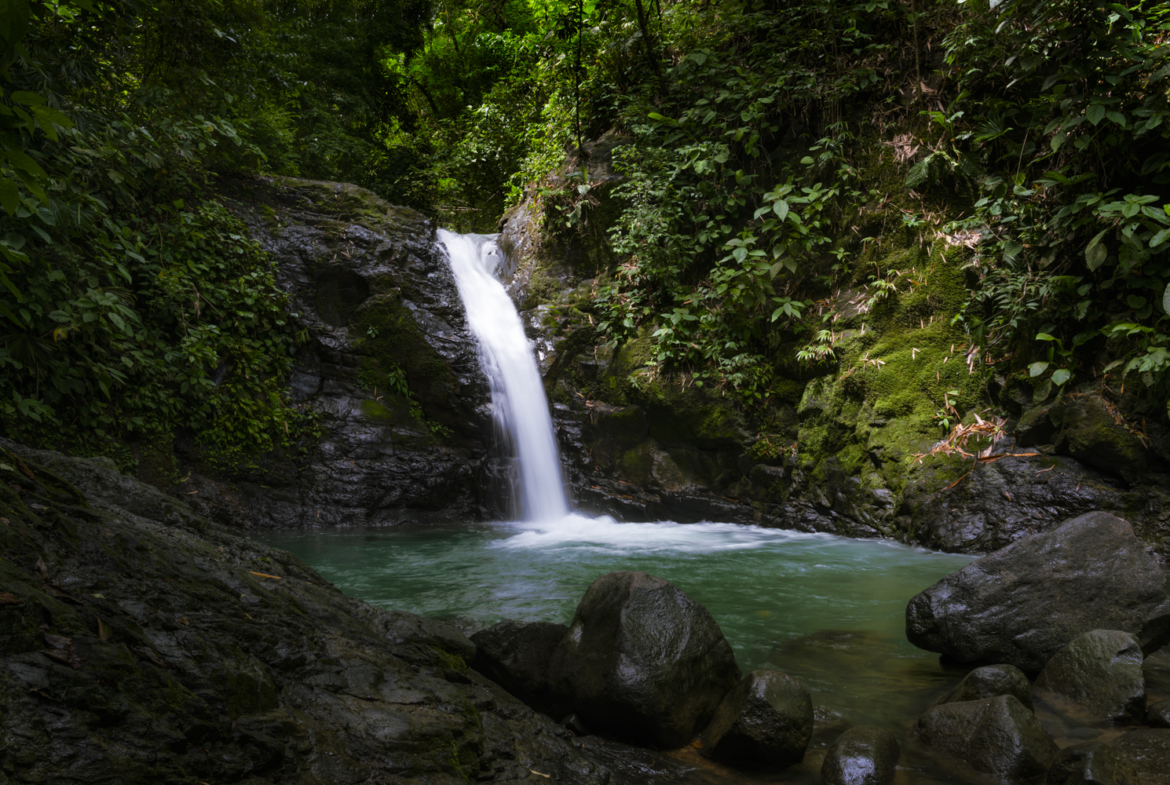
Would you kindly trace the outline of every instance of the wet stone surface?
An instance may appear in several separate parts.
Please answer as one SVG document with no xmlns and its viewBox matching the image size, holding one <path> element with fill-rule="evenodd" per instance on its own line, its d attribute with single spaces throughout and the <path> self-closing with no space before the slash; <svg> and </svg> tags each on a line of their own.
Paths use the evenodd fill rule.
<svg viewBox="0 0 1170 785">
<path fill-rule="evenodd" d="M 1139 721 L 1144 718 L 1146 707 L 1146 688 L 1142 668 L 1143 656 L 1136 638 L 1128 633 L 1111 630 L 1093 630 L 1077 637 L 1058 652 L 1046 665 L 1036 680 L 1036 689 L 1072 703 L 1098 721 Z"/>
<path fill-rule="evenodd" d="M 491 489 L 489 394 L 447 261 L 435 246 L 433 225 L 422 214 L 386 203 L 372 193 L 350 185 L 281 178 L 262 178 L 225 185 L 233 204 L 264 248 L 274 254 L 278 285 L 291 295 L 290 309 L 298 315 L 310 338 L 296 354 L 289 389 L 292 401 L 318 413 L 321 439 L 238 466 L 208 465 L 196 445 L 178 442 L 179 456 L 196 471 L 178 491 L 201 514 L 232 527 L 376 526 L 400 523 L 480 519 L 500 514 L 501 497 Z"/>
<path fill-rule="evenodd" d="M 885 729 L 869 726 L 863 726 L 850 729 L 837 738 L 826 753 L 821 772 L 825 785 L 888 785 L 894 781 L 900 750 L 897 740 L 891 732 Z"/>
<path fill-rule="evenodd" d="M 976 561 L 914 597 L 907 607 L 907 638 L 917 646 L 968 663 L 1009 663 L 1034 676 L 1059 650 L 1077 636 L 1095 629 L 1113 629 L 1134 634 L 1143 650 L 1152 651 L 1164 644 L 1170 631 L 1170 600 L 1166 596 L 1164 572 L 1146 545 L 1135 537 L 1129 522 L 1107 513 L 1090 513 L 1071 520 L 1049 532 L 1027 537 Z"/>
<path fill-rule="evenodd" d="M 723 698 L 741 678 L 733 651 L 708 611 L 669 582 L 642 572 L 611 572 L 593 582 L 578 605 L 570 628 L 553 653 L 548 677 L 554 696 L 592 726 L 623 740 L 670 749 L 684 746 L 707 724 Z"/>
</svg>

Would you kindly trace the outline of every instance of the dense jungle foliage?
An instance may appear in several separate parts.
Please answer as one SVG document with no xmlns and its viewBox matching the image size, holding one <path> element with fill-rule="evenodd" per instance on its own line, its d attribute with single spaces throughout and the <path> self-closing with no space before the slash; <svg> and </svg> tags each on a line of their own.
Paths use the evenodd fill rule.
<svg viewBox="0 0 1170 785">
<path fill-rule="evenodd" d="M 312 435 L 312 414 L 293 407 L 281 391 L 292 353 L 305 337 L 274 281 L 270 262 L 215 195 L 218 178 L 276 174 L 354 182 L 459 228 L 491 231 L 504 208 L 526 197 L 540 202 L 547 232 L 605 232 L 610 252 L 588 315 L 611 343 L 649 331 L 656 366 L 757 402 L 772 395 L 778 368 L 816 376 L 834 368 L 833 301 L 840 291 L 863 291 L 871 306 L 899 290 L 901 272 L 876 266 L 866 249 L 887 237 L 960 250 L 967 260 L 968 301 L 956 320 L 979 350 L 973 369 L 1030 379 L 1043 389 L 1112 385 L 1141 391 L 1139 411 L 1165 419 L 1170 387 L 1170 11 L 1162 2 L 1062 0 L 630 0 L 0 0 L 0 418 L 9 432 L 99 450 L 116 439 L 151 439 L 183 429 L 214 450 L 268 449 Z M 618 141 L 613 164 L 625 180 L 607 197 L 618 209 L 602 227 L 585 147 L 605 133 Z M 899 224 L 872 217 L 895 200 Z"/>
</svg>

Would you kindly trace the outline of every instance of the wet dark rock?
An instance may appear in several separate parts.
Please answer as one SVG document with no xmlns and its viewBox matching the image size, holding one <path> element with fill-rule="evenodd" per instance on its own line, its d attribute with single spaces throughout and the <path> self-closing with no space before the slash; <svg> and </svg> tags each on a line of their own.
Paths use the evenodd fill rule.
<svg viewBox="0 0 1170 785">
<path fill-rule="evenodd" d="M 320 441 L 228 466 L 207 461 L 200 445 L 181 437 L 175 447 L 185 465 L 194 470 L 178 492 L 197 512 L 232 528 L 394 524 L 481 519 L 498 510 L 497 494 L 489 492 L 491 433 L 488 390 L 447 261 L 434 244 L 434 226 L 422 214 L 386 203 L 372 193 L 351 185 L 280 178 L 260 178 L 224 186 L 232 203 L 276 263 L 278 285 L 290 294 L 290 308 L 306 327 L 310 340 L 297 352 L 289 388 L 292 400 L 319 413 Z M 411 396 L 400 395 L 395 374 L 403 374 Z"/>
<path fill-rule="evenodd" d="M 1087 742 L 1064 748 L 1050 767 L 1045 780 L 1045 785 L 1140 785 L 1138 774 L 1128 755 L 1102 742 Z"/>
<path fill-rule="evenodd" d="M 1029 709 L 1033 708 L 1031 686 L 1027 677 L 1021 670 L 1011 665 L 992 665 L 977 668 L 968 673 L 953 690 L 938 700 L 938 704 L 977 700 L 1005 695 L 1013 696 Z"/>
<path fill-rule="evenodd" d="M 1148 725 L 1157 728 L 1170 728 L 1170 699 L 1165 699 L 1151 704 L 1147 707 L 1145 720 Z"/>
<path fill-rule="evenodd" d="M 702 733 L 700 750 L 704 756 L 738 766 L 764 765 L 784 768 L 802 761 L 813 732 L 814 715 L 810 694 L 797 678 L 775 671 L 757 670 L 748 674 L 720 703 L 710 723 Z"/>
<path fill-rule="evenodd" d="M 522 701 L 537 710 L 553 716 L 560 714 L 552 699 L 548 677 L 548 671 L 553 652 L 569 630 L 565 625 L 543 622 L 528 623 L 506 620 L 474 634 L 471 639 L 478 648 L 471 667 L 498 683 Z"/>
<path fill-rule="evenodd" d="M 1021 415 L 1014 429 L 1017 444 L 1021 447 L 1033 447 L 1039 445 L 1052 444 L 1060 428 L 1064 415 L 1064 408 L 1063 401 L 1030 408 Z"/>
<path fill-rule="evenodd" d="M 709 720 L 726 693 L 739 681 L 740 673 L 732 651 L 716 623 L 704 607 L 665 580 L 639 572 L 613 572 L 596 579 L 579 603 L 569 631 L 554 652 L 548 676 L 554 694 L 579 714 L 590 726 L 624 740 L 670 748 L 685 745 Z"/>
<path fill-rule="evenodd" d="M 871 726 L 859 726 L 845 731 L 829 748 L 822 763 L 821 776 L 826 785 L 888 785 L 893 782 L 900 753 L 900 748 L 894 735 L 885 729 Z"/>
<path fill-rule="evenodd" d="M 918 738 L 925 745 L 943 750 L 965 761 L 977 770 L 1005 779 L 1022 780 L 1043 775 L 1058 752 L 1057 747 L 1033 714 L 1015 698 L 1009 695 L 973 701 L 944 704 L 929 709 L 918 721 Z"/>
<path fill-rule="evenodd" d="M 1065 520 L 1093 511 L 1143 511 L 1143 526 L 1158 526 L 1166 517 L 1170 495 L 1165 494 L 1162 481 L 1151 482 L 1140 490 L 1127 491 L 1119 481 L 1066 456 L 1051 456 L 1005 439 L 996 449 L 997 461 L 977 465 L 959 485 L 949 487 L 957 477 L 945 473 L 935 479 L 929 466 L 924 472 L 926 479 L 909 483 L 903 494 L 901 509 L 905 514 L 907 527 L 913 522 L 914 540 L 924 546 L 950 552 L 991 552 L 1028 536 L 1052 530 Z"/>
<path fill-rule="evenodd" d="M 1136 539 L 1128 522 L 1108 513 L 1091 513 L 1069 520 L 1053 531 L 1028 537 L 976 561 L 914 597 L 907 607 L 907 637 L 914 645 L 968 663 L 993 662 L 1014 664 L 1027 674 L 1037 674 L 1054 654 L 1076 636 L 1095 629 L 1114 629 L 1133 633 L 1146 653 L 1161 647 L 1170 635 L 1170 601 L 1165 594 L 1165 576 L 1145 544 Z"/>
<path fill-rule="evenodd" d="M 1146 706 L 1146 689 L 1142 668 L 1143 656 L 1136 638 L 1128 633 L 1112 630 L 1094 630 L 1077 637 L 1055 654 L 1040 673 L 1035 685 L 1037 690 L 1052 693 L 1071 701 L 1098 721 L 1138 720 L 1144 715 Z"/>
<path fill-rule="evenodd" d="M 19 783 L 154 785 L 164 782 L 331 783 L 436 783 L 534 781 L 533 770 L 574 785 L 633 785 L 635 776 L 620 777 L 577 745 L 570 732 L 527 707 L 465 664 L 476 648 L 455 628 L 440 622 L 389 612 L 346 597 L 292 555 L 256 543 L 200 517 L 153 489 L 119 474 L 105 461 L 73 459 L 4 442 L 0 442 L 0 700 L 4 737 L 0 751 L 0 781 Z"/>
<path fill-rule="evenodd" d="M 1101 471 L 1121 477 L 1126 480 L 1137 479 L 1148 466 L 1148 454 L 1145 445 L 1120 421 L 1120 417 L 1096 395 L 1080 395 L 1072 398 L 1064 408 L 1063 425 L 1057 446 L 1066 450 L 1075 458 Z"/>
<path fill-rule="evenodd" d="M 1116 750 L 1126 755 L 1142 779 L 1143 783 L 1161 783 L 1166 781 L 1167 774 L 1170 770 L 1170 729 L 1141 729 L 1130 731 L 1115 739 L 1111 743 Z"/>
<path fill-rule="evenodd" d="M 561 725 L 577 736 L 587 736 L 592 734 L 586 723 L 575 713 L 571 713 L 562 718 Z"/>
</svg>

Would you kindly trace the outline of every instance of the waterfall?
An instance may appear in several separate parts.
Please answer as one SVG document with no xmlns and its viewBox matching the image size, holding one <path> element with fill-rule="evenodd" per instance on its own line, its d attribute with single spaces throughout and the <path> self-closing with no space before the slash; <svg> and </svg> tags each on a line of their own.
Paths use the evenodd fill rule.
<svg viewBox="0 0 1170 785">
<path fill-rule="evenodd" d="M 493 238 L 485 235 L 461 235 L 440 229 L 437 238 L 446 251 L 466 313 L 469 328 L 476 337 L 481 364 L 490 384 L 494 416 L 502 431 L 508 435 L 515 449 L 520 471 L 522 516 L 531 521 L 549 521 L 565 517 L 569 512 L 549 408 L 540 374 L 518 313 L 502 284 L 495 277 L 502 255 Z"/>
</svg>

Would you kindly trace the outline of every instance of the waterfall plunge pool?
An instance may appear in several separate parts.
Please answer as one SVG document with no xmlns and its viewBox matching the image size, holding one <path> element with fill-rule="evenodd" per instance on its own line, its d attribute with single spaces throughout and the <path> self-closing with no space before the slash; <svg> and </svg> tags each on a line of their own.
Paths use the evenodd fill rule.
<svg viewBox="0 0 1170 785">
<path fill-rule="evenodd" d="M 900 725 L 916 717 L 935 695 L 954 682 L 962 672 L 944 670 L 936 655 L 915 648 L 904 639 L 904 612 L 910 597 L 969 562 L 971 556 L 935 553 L 896 544 L 730 524 L 618 523 L 610 519 L 573 515 L 549 525 L 531 522 L 418 527 L 271 536 L 265 542 L 294 553 L 349 595 L 383 607 L 434 617 L 471 617 L 487 625 L 505 618 L 570 623 L 578 601 L 594 578 L 614 570 L 640 570 L 669 580 L 710 611 L 735 651 L 741 669 L 771 668 L 798 676 L 813 695 L 814 704 L 842 715 L 852 724 Z"/>
<path fill-rule="evenodd" d="M 758 785 L 769 782 L 815 785 L 825 748 L 848 725 L 879 725 L 906 741 L 918 716 L 970 669 L 943 667 L 937 655 L 917 649 L 905 640 L 904 607 L 915 594 L 970 562 L 974 556 L 933 552 L 885 541 L 871 541 L 731 524 L 623 523 L 573 514 L 551 524 L 520 522 L 283 534 L 264 537 L 265 543 L 293 552 L 347 594 L 379 606 L 438 618 L 469 617 L 486 626 L 505 618 L 570 623 L 578 601 L 594 578 L 613 570 L 640 570 L 668 579 L 710 611 L 735 651 L 740 670 L 776 669 L 798 677 L 810 691 L 817 710 L 816 732 L 804 763 L 762 778 L 712 765 L 688 748 L 671 754 L 694 768 L 687 778 L 649 778 L 647 782 L 681 785 Z M 916 745 L 904 743 L 897 785 L 994 785 L 997 781 Z M 1125 727 L 1086 726 L 1039 701 L 1036 714 L 1060 745 L 1119 735 Z M 1145 669 L 1150 703 L 1170 696 L 1170 655 L 1160 652 L 1147 659 Z"/>
</svg>

